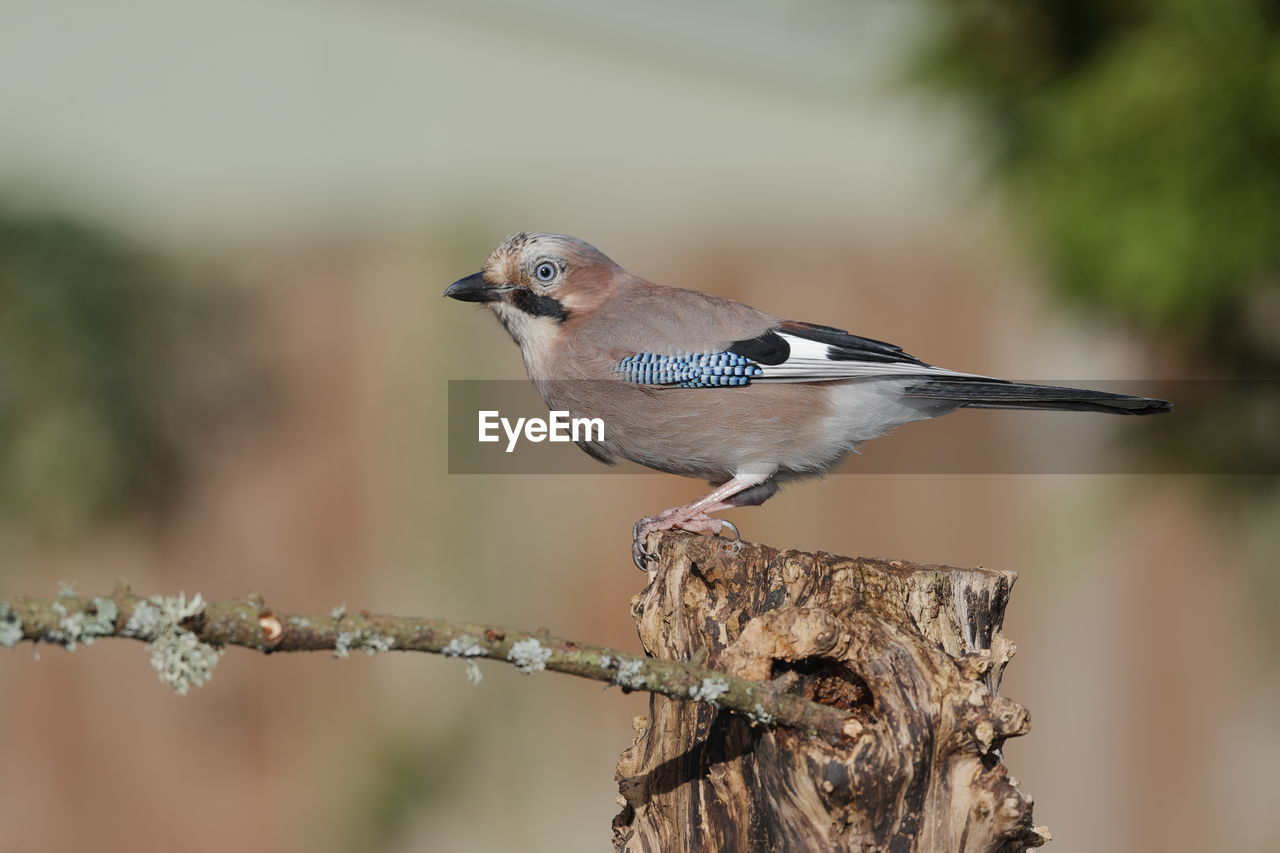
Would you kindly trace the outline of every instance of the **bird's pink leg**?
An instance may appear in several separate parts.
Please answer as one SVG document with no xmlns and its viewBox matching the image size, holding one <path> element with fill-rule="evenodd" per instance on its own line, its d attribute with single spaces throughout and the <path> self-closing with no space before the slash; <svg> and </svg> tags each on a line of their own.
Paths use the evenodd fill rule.
<svg viewBox="0 0 1280 853">
<path fill-rule="evenodd" d="M 674 528 L 697 532 L 720 533 L 726 523 L 722 519 L 712 518 L 708 513 L 735 506 L 728 500 L 733 496 L 766 481 L 771 474 L 747 474 L 736 476 L 701 498 L 687 505 L 666 510 L 659 514 L 641 519 L 633 528 L 633 561 L 642 570 L 646 570 L 646 563 L 653 555 L 644 549 L 647 538 L 654 533 Z"/>
</svg>

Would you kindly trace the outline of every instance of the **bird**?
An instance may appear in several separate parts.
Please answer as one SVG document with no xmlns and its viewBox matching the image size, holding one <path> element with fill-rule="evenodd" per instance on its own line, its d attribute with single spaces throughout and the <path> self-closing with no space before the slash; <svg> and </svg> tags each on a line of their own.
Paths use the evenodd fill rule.
<svg viewBox="0 0 1280 853">
<path fill-rule="evenodd" d="M 518 345 L 528 374 L 549 409 L 602 420 L 605 431 L 577 443 L 586 453 L 607 464 L 625 459 L 661 472 L 706 480 L 712 489 L 697 500 L 639 519 L 632 530 L 632 558 L 643 571 L 654 558 L 647 543 L 651 534 L 670 529 L 719 535 L 738 528 L 713 514 L 730 508 L 761 505 L 786 482 L 821 476 L 857 447 L 906 423 L 937 417 L 962 408 L 1052 410 L 1144 415 L 1170 411 L 1168 401 L 1091 390 L 1020 383 L 936 367 L 909 354 L 898 346 L 826 325 L 787 320 L 733 300 L 693 290 L 657 285 L 630 273 L 587 242 L 562 234 L 521 232 L 503 239 L 478 272 L 450 284 L 443 295 L 487 307 Z"/>
</svg>

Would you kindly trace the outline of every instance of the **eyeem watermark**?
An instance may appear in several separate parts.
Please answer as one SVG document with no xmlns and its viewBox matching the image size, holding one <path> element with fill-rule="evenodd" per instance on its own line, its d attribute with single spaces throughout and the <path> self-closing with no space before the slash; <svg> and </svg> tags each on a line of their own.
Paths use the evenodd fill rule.
<svg viewBox="0 0 1280 853">
<path fill-rule="evenodd" d="M 1160 474 L 1280 476 L 1280 380 L 1094 380 L 1054 378 L 1043 383 L 1157 397 L 1175 402 L 1171 414 L 1140 418 L 1110 417 L 1094 413 L 963 410 L 929 423 L 915 423 L 864 446 L 860 455 L 851 453 L 834 473 L 879 475 Z M 608 455 L 626 432 L 610 417 L 597 420 L 593 409 L 550 412 L 534 383 L 521 380 L 448 380 L 448 472 L 456 475 L 565 474 L 651 474 L 652 470 L 622 458 L 613 466 L 603 465 L 593 451 Z M 718 424 L 717 440 L 736 441 L 749 434 L 751 411 L 743 410 L 739 422 Z M 752 387 L 720 390 L 678 389 L 669 392 L 673 407 L 685 396 L 751 393 Z M 577 388 L 578 396 L 603 394 L 610 388 Z M 773 417 L 776 413 L 761 410 L 760 417 Z M 676 428 L 676 420 L 660 428 Z M 602 432 L 610 444 L 603 448 Z"/>
<path fill-rule="evenodd" d="M 514 423 L 496 410 L 480 410 L 478 414 L 478 441 L 491 443 L 500 441 L 499 428 L 506 435 L 507 441 L 505 452 L 512 453 L 522 435 L 525 440 L 536 443 L 544 441 L 559 442 L 604 441 L 604 421 L 600 418 L 571 417 L 569 411 L 551 410 L 549 419 L 535 418 L 516 418 Z"/>
</svg>

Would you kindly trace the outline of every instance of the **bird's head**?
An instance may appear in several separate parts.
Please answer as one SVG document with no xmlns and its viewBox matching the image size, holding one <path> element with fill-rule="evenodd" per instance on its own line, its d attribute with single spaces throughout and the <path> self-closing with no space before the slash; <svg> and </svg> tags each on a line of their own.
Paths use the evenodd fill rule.
<svg viewBox="0 0 1280 853">
<path fill-rule="evenodd" d="M 443 294 L 458 300 L 482 303 L 493 310 L 503 324 L 522 346 L 535 344 L 555 334 L 559 326 L 574 318 L 588 315 L 607 299 L 620 277 L 621 269 L 602 253 L 583 241 L 564 235 L 521 232 L 507 238 L 495 249 L 479 272 L 456 281 Z"/>
</svg>

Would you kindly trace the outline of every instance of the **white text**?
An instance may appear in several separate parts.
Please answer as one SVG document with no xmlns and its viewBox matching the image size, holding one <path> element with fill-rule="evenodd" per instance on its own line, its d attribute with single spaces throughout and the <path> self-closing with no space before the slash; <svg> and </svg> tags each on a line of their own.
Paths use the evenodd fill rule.
<svg viewBox="0 0 1280 853">
<path fill-rule="evenodd" d="M 604 441 L 604 421 L 599 418 L 573 418 L 568 411 L 553 410 L 549 412 L 549 420 L 538 418 L 518 418 L 513 422 L 495 410 L 480 410 L 478 414 L 478 442 L 500 442 L 499 427 L 507 439 L 506 453 L 512 453 L 521 435 L 528 441 L 537 443 L 545 440 L 555 442 Z"/>
</svg>

